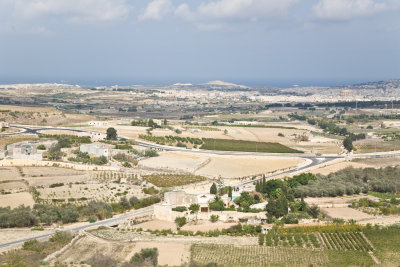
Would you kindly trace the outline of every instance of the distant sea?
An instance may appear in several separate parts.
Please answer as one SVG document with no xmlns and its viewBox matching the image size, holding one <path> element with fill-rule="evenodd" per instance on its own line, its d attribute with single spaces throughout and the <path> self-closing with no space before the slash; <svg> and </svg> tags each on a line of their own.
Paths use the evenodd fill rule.
<svg viewBox="0 0 400 267">
<path fill-rule="evenodd" d="M 208 79 L 198 79 L 200 78 L 188 79 L 183 78 L 171 79 L 148 78 L 140 79 L 69 79 L 61 80 L 63 79 L 29 78 L 3 78 L 0 79 L 0 84 L 36 83 L 62 83 L 74 85 L 79 85 L 83 87 L 110 86 L 117 85 L 121 86 L 138 85 L 170 85 L 176 83 L 185 83 L 200 84 L 215 80 L 221 80 L 225 82 L 257 87 L 267 87 L 290 88 L 296 85 L 301 87 L 310 86 L 340 86 L 383 80 L 385 79 L 355 79 L 341 78 L 335 79 L 331 78 L 327 79 L 295 79 L 291 78 L 285 79 L 238 79 L 220 78 L 212 77 Z"/>
</svg>

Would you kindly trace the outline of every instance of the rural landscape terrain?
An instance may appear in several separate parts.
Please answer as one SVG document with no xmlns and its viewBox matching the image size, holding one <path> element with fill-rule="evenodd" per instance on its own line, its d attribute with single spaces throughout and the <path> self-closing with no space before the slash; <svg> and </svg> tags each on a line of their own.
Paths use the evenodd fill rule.
<svg viewBox="0 0 400 267">
<path fill-rule="evenodd" d="M 347 86 L 288 88 L 255 87 L 216 81 L 200 84 L 177 84 L 161 86 L 106 86 L 90 87 L 62 84 L 0 84 L 0 266 L 399 266 L 400 259 L 400 122 L 400 80 L 388 80 Z"/>
</svg>

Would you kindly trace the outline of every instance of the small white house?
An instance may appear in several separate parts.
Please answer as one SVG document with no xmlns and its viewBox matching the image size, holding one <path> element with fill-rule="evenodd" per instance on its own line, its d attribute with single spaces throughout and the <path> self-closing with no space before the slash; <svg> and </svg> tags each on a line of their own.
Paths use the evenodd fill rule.
<svg viewBox="0 0 400 267">
<path fill-rule="evenodd" d="M 43 153 L 53 145 L 57 143 L 57 141 L 53 140 L 50 140 L 46 141 L 26 141 L 18 143 L 11 144 L 7 146 L 7 148 L 8 154 L 12 154 L 12 158 L 16 159 L 37 160 L 42 160 L 43 158 Z M 36 148 L 40 145 L 42 145 L 46 148 L 42 150 Z"/>
<path fill-rule="evenodd" d="M 80 147 L 80 151 L 84 153 L 89 153 L 87 154 L 92 155 L 98 157 L 103 156 L 107 158 L 109 158 L 109 149 L 107 146 L 107 145 L 100 143 L 94 143 L 90 144 L 82 144 Z"/>
</svg>

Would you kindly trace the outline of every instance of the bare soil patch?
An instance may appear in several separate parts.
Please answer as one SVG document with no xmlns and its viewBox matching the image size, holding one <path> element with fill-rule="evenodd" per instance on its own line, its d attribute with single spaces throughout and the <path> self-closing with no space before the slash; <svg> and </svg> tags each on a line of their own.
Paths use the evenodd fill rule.
<svg viewBox="0 0 400 267">
<path fill-rule="evenodd" d="M 15 193 L 3 195 L 0 195 L 0 205 L 1 207 L 5 207 L 10 206 L 11 208 L 15 208 L 21 205 L 30 206 L 31 208 L 35 204 L 34 200 L 29 192 L 18 192 L 20 193 Z"/>
<path fill-rule="evenodd" d="M 358 221 L 363 220 L 372 219 L 375 217 L 373 216 L 368 214 L 355 209 L 354 209 L 347 207 L 335 207 L 333 208 L 322 208 L 322 210 L 326 212 L 329 217 L 334 218 L 340 218 L 345 220 L 349 220 L 352 219 Z"/>
</svg>

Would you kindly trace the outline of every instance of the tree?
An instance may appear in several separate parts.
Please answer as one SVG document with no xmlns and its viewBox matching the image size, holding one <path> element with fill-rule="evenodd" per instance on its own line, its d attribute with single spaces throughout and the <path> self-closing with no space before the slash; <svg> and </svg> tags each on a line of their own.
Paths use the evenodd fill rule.
<svg viewBox="0 0 400 267">
<path fill-rule="evenodd" d="M 214 182 L 210 188 L 210 194 L 217 194 L 217 187 L 215 183 Z"/>
<path fill-rule="evenodd" d="M 147 123 L 147 126 L 153 128 L 154 128 L 158 125 L 152 120 L 154 119 L 149 119 Z"/>
<path fill-rule="evenodd" d="M 278 198 L 274 199 L 275 198 L 270 198 L 267 205 L 266 206 L 267 216 L 271 215 L 277 218 L 279 218 L 287 214 L 288 214 L 288 202 L 285 196 L 279 196 Z"/>
<path fill-rule="evenodd" d="M 231 200 L 232 198 L 232 187 L 228 187 L 228 196 Z"/>
<path fill-rule="evenodd" d="M 198 204 L 191 204 L 189 208 L 189 210 L 193 213 L 195 213 L 199 211 L 200 207 L 200 205 Z"/>
<path fill-rule="evenodd" d="M 346 137 L 343 142 L 343 145 L 348 152 L 351 152 L 353 150 L 353 146 L 351 137 Z"/>
<path fill-rule="evenodd" d="M 116 140 L 117 138 L 117 132 L 115 128 L 111 127 L 109 128 L 108 128 L 106 132 L 107 136 L 107 140 Z"/>
<path fill-rule="evenodd" d="M 224 209 L 224 204 L 222 200 L 217 200 L 219 201 L 216 201 L 209 203 L 209 208 L 210 210 L 219 211 L 223 211 Z"/>
</svg>

